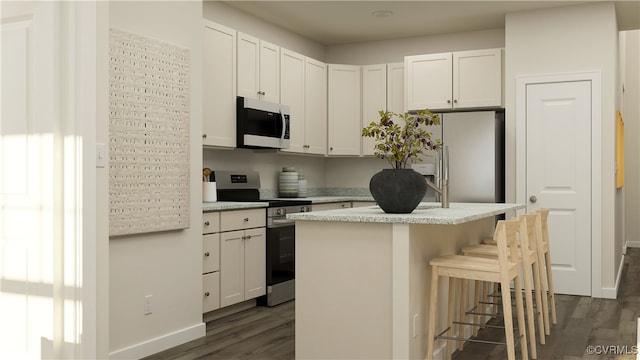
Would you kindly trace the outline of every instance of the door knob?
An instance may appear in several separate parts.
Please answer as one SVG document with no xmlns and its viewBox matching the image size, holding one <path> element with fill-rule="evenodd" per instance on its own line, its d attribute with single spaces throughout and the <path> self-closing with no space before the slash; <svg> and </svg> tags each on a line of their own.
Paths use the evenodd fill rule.
<svg viewBox="0 0 640 360">
<path fill-rule="evenodd" d="M 537 197 L 535 195 L 531 195 L 533 196 L 530 196 L 529 201 L 532 203 L 536 203 L 537 201 Z"/>
</svg>

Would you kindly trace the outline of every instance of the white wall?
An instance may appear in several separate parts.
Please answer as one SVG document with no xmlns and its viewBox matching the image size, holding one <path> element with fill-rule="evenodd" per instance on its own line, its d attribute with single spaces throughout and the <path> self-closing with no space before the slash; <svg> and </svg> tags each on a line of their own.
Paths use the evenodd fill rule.
<svg viewBox="0 0 640 360">
<path fill-rule="evenodd" d="M 640 69 L 640 30 L 621 32 L 621 69 L 622 81 L 625 91 L 622 97 L 622 113 L 625 124 L 625 214 L 625 239 L 628 246 L 640 247 L 640 157 L 640 118 Z"/>
<path fill-rule="evenodd" d="M 601 289 L 592 289 L 596 293 L 614 288 L 620 258 L 617 254 L 615 221 L 616 193 L 614 180 L 616 87 L 617 81 L 617 44 L 618 34 L 614 6 L 610 3 L 600 3 L 507 14 L 506 21 L 506 49 L 505 84 L 506 104 L 507 202 L 516 200 L 515 185 L 515 151 L 516 127 L 514 114 L 516 113 L 515 78 L 520 75 L 547 74 L 586 71 L 601 71 L 602 81 L 602 121 L 600 134 L 602 160 L 601 191 L 602 197 L 601 218 L 591 220 L 600 224 L 601 232 L 593 235 L 595 239 L 600 238 L 602 242 L 601 259 Z"/>
<path fill-rule="evenodd" d="M 366 42 L 362 43 L 328 46 L 326 52 L 326 60 L 330 63 L 362 65 L 386 63 L 400 62 L 404 61 L 404 56 L 413 55 L 483 49 L 504 47 L 504 29 L 487 30 L 415 37 L 391 40 Z"/>
<path fill-rule="evenodd" d="M 203 1 L 203 17 L 207 19 L 236 30 L 302 54 L 320 61 L 325 61 L 325 47 L 322 45 L 257 18 L 249 14 L 244 13 L 232 7 L 217 1 Z"/>
<path fill-rule="evenodd" d="M 190 49 L 190 134 L 192 141 L 190 147 L 190 166 L 192 170 L 190 182 L 190 229 L 112 238 L 109 243 L 109 291 L 110 355 L 114 358 L 138 358 L 204 335 L 204 326 L 202 322 L 201 237 L 201 177 L 202 151 L 201 147 L 202 91 L 202 38 L 201 33 L 202 3 L 194 1 L 118 1 L 109 3 L 109 26 L 178 45 Z M 143 311 L 143 300 L 145 295 L 152 295 L 152 314 L 144 316 Z M 105 133 L 99 135 L 104 139 Z"/>
</svg>

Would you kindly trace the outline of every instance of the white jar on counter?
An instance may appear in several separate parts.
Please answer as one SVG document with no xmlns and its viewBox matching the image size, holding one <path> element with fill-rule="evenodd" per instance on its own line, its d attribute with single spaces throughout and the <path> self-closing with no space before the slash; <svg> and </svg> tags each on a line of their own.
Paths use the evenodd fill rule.
<svg viewBox="0 0 640 360">
<path fill-rule="evenodd" d="M 303 198 L 307 197 L 307 181 L 304 176 L 303 174 L 299 174 L 298 179 L 298 197 Z"/>
<path fill-rule="evenodd" d="M 299 181 L 299 175 L 293 167 L 283 167 L 282 171 L 279 176 L 279 197 L 298 197 Z"/>
</svg>

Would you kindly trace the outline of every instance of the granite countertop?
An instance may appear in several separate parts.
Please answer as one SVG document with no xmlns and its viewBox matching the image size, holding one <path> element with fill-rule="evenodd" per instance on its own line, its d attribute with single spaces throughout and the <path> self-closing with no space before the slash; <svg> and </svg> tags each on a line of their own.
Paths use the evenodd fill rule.
<svg viewBox="0 0 640 360">
<path fill-rule="evenodd" d="M 238 202 L 221 201 L 217 202 L 202 202 L 202 208 L 203 212 L 221 211 L 230 210 L 235 210 L 257 208 L 264 208 L 268 207 L 268 202 Z"/>
<path fill-rule="evenodd" d="M 344 222 L 379 223 L 437 224 L 450 225 L 460 224 L 525 208 L 524 204 L 477 203 L 451 203 L 449 209 L 442 209 L 440 203 L 423 202 L 411 214 L 387 214 L 377 206 L 364 207 L 290 214 L 286 215 L 288 219 L 311 221 Z"/>
</svg>

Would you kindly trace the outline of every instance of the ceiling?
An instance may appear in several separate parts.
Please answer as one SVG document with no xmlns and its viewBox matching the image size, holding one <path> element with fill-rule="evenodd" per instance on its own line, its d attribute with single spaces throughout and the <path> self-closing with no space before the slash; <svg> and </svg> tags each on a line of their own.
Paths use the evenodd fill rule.
<svg viewBox="0 0 640 360">
<path fill-rule="evenodd" d="M 321 1 L 304 0 L 294 1 L 236 1 L 222 1 L 235 8 L 321 44 L 326 45 L 333 45 L 448 33 L 503 28 L 505 24 L 505 14 L 512 12 L 571 5 L 595 1 L 596 0 L 548 1 L 484 1 L 480 0 L 470 1 Z M 614 1 L 620 30 L 640 29 L 640 0 L 628 0 L 626 1 Z M 377 17 L 372 14 L 377 11 L 390 11 L 391 15 L 384 17 Z"/>
</svg>

